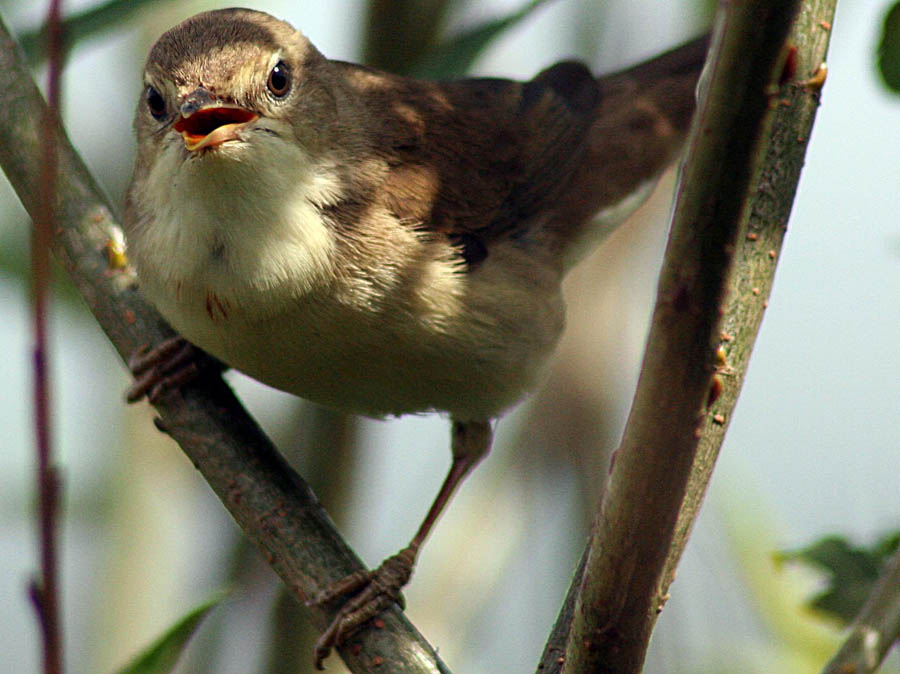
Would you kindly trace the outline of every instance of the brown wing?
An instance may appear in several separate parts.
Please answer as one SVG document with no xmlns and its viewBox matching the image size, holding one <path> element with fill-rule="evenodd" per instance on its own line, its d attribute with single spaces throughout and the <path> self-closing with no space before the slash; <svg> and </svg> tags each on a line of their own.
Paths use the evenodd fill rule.
<svg viewBox="0 0 900 674">
<path fill-rule="evenodd" d="M 574 219 L 582 221 L 636 187 L 671 161 L 672 147 L 679 146 L 693 107 L 693 86 L 700 69 L 705 46 L 698 43 L 649 63 L 607 78 L 595 79 L 581 63 L 559 63 L 525 83 L 496 79 L 469 79 L 447 82 L 430 82 L 403 78 L 349 64 L 340 64 L 348 81 L 357 89 L 367 109 L 372 148 L 389 169 L 378 191 L 383 204 L 404 221 L 428 231 L 444 233 L 462 244 L 467 262 L 478 261 L 496 238 L 523 236 L 530 227 Z M 666 85 L 676 66 L 686 72 L 674 88 Z M 677 118 L 674 122 L 665 116 L 669 107 Z M 669 98 L 657 102 L 657 88 Z M 623 169 L 636 170 L 635 175 L 622 175 Z M 646 142 L 658 136 L 666 136 L 659 142 Z"/>
<path fill-rule="evenodd" d="M 433 230 L 449 234 L 478 232 L 490 238 L 500 235 L 538 210 L 565 181 L 579 161 L 590 124 L 596 81 L 582 65 L 562 63 L 527 84 L 497 79 L 471 79 L 439 83 L 411 80 L 381 74 L 382 86 L 372 86 L 372 71 L 366 72 L 365 100 L 371 113 L 373 146 L 390 168 L 390 173 L 383 186 L 391 208 L 398 216 Z M 556 75 L 584 85 L 586 105 L 577 106 L 578 98 L 570 102 L 552 87 Z"/>
</svg>

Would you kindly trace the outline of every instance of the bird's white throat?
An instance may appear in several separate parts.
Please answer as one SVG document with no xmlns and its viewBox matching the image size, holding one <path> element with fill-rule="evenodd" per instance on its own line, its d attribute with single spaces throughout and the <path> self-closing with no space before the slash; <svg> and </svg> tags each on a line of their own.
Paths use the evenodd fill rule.
<svg viewBox="0 0 900 674">
<path fill-rule="evenodd" d="M 164 296 L 188 288 L 211 292 L 239 306 L 253 305 L 254 310 L 265 311 L 259 304 L 262 297 L 278 306 L 289 296 L 307 292 L 330 275 L 335 243 L 315 204 L 330 204 L 338 195 L 337 182 L 325 165 L 313 163 L 300 147 L 268 132 L 252 132 L 252 137 L 244 141 L 233 141 L 197 155 L 186 156 L 180 138 L 174 137 L 162 149 L 137 197 L 143 221 L 132 235 L 134 256 L 145 290 L 156 303 Z"/>
</svg>

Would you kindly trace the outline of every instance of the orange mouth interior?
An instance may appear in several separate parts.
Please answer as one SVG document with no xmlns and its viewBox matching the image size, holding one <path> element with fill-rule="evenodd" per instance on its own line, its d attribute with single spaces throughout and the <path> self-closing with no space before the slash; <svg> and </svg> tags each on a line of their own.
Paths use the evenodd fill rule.
<svg viewBox="0 0 900 674">
<path fill-rule="evenodd" d="M 180 117 L 173 125 L 175 130 L 181 133 L 188 149 L 195 149 L 220 143 L 235 137 L 233 133 L 228 133 L 238 126 L 252 121 L 258 117 L 255 113 L 239 107 L 210 107 L 201 109 L 187 117 Z"/>
</svg>

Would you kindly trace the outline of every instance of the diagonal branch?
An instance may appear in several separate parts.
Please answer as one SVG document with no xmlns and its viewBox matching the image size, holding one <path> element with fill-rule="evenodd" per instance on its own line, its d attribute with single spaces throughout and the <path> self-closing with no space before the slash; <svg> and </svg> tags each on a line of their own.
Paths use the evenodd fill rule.
<svg viewBox="0 0 900 674">
<path fill-rule="evenodd" d="M 779 69 L 786 37 L 800 2 L 779 0 L 762 0 L 755 2 L 721 3 L 710 53 L 708 79 L 704 81 L 679 190 L 640 379 L 624 436 L 615 458 L 610 481 L 596 516 L 587 561 L 572 613 L 562 672 L 639 672 L 656 617 L 665 602 L 666 593 L 683 541 L 674 545 L 678 518 L 695 470 L 710 472 L 712 467 L 696 469 L 700 451 L 717 364 L 716 355 L 737 249 L 745 224 L 746 208 L 762 158 L 765 134 L 770 130 L 780 75 L 793 73 Z M 768 257 L 767 266 L 774 267 L 775 257 Z"/>
<path fill-rule="evenodd" d="M 298 599 L 314 595 L 333 582 L 364 566 L 341 538 L 306 483 L 290 468 L 219 378 L 205 386 L 189 387 L 180 395 L 168 396 L 156 406 L 160 416 L 159 426 L 171 435 L 180 445 L 243 530 Z M 27 211 L 36 218 L 40 208 L 40 150 L 54 133 L 58 147 L 59 172 L 57 209 L 59 228 L 54 233 L 53 250 L 123 359 L 144 343 L 157 343 L 173 333 L 135 290 L 134 279 L 127 271 L 115 268 L 105 251 L 121 237 L 110 205 L 67 140 L 61 126 L 44 124 L 46 107 L 6 26 L 0 25 L 0 163 Z M 431 674 L 449 671 L 396 606 L 384 614 L 383 626 L 369 625 L 339 650 L 352 672 L 410 672 Z M 334 611 L 309 608 L 311 620 L 321 631 L 331 620 Z"/>
</svg>

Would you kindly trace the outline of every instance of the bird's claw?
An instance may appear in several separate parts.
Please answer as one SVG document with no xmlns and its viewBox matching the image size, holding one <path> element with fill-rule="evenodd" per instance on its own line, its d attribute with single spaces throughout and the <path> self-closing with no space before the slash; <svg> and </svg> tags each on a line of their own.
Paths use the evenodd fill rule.
<svg viewBox="0 0 900 674">
<path fill-rule="evenodd" d="M 405 601 L 400 589 L 409 582 L 415 560 L 416 550 L 411 546 L 384 561 L 376 570 L 356 572 L 334 583 L 315 597 L 309 604 L 323 606 L 337 599 L 350 596 L 334 617 L 328 627 L 318 640 L 315 649 L 315 666 L 318 671 L 324 669 L 322 664 L 334 647 L 342 644 L 354 631 L 386 609 L 394 602 L 405 609 Z"/>
<path fill-rule="evenodd" d="M 135 377 L 135 381 L 126 393 L 126 401 L 135 402 L 146 396 L 151 403 L 157 402 L 165 392 L 179 388 L 199 378 L 210 371 L 221 371 L 222 364 L 180 336 L 174 336 L 153 347 L 144 346 L 138 349 L 129 359 L 128 366 Z"/>
</svg>

